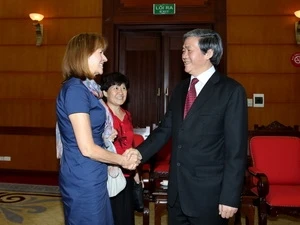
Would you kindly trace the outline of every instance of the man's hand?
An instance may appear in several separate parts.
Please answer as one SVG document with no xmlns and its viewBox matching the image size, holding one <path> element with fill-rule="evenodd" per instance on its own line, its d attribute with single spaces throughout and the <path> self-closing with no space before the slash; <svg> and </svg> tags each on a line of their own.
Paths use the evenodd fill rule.
<svg viewBox="0 0 300 225">
<path fill-rule="evenodd" d="M 128 149 L 121 155 L 125 157 L 125 159 L 122 164 L 122 167 L 126 169 L 132 170 L 136 169 L 136 167 L 140 164 L 142 157 L 138 150 L 132 148 Z"/>
<path fill-rule="evenodd" d="M 136 156 L 140 161 L 142 158 L 142 157 L 140 153 L 137 149 L 131 148 L 129 149 L 127 149 L 123 154 L 123 156 L 126 156 L 128 160 L 133 156 Z"/>
<path fill-rule="evenodd" d="M 219 215 L 223 218 L 229 219 L 231 217 L 237 212 L 238 208 L 236 208 L 220 204 L 219 205 Z"/>
</svg>

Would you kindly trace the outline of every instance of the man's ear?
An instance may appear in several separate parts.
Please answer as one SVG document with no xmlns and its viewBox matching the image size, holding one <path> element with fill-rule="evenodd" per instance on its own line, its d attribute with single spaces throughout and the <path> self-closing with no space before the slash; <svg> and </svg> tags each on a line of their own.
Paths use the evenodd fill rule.
<svg viewBox="0 0 300 225">
<path fill-rule="evenodd" d="M 205 55 L 208 57 L 209 60 L 213 55 L 213 53 L 214 53 L 212 49 L 209 49 L 206 53 Z"/>
</svg>

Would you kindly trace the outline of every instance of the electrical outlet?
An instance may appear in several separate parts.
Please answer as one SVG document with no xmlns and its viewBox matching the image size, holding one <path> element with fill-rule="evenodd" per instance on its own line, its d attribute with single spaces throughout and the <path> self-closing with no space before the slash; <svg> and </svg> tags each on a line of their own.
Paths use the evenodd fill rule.
<svg viewBox="0 0 300 225">
<path fill-rule="evenodd" d="M 248 98 L 247 101 L 248 108 L 249 107 L 253 107 L 253 99 L 252 98 Z"/>
<path fill-rule="evenodd" d="M 253 94 L 253 107 L 264 107 L 264 94 Z"/>
<path fill-rule="evenodd" d="M 0 161 L 11 161 L 11 156 L 0 156 Z"/>
<path fill-rule="evenodd" d="M 4 156 L 3 158 L 4 160 L 2 161 L 11 161 L 11 156 Z"/>
</svg>

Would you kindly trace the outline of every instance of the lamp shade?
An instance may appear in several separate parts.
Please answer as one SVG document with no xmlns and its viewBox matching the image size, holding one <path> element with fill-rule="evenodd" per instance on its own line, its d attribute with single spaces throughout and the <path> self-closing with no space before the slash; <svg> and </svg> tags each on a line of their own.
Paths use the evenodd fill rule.
<svg viewBox="0 0 300 225">
<path fill-rule="evenodd" d="M 30 13 L 29 16 L 33 21 L 41 21 L 44 17 L 44 15 L 37 13 Z"/>
<path fill-rule="evenodd" d="M 300 18 L 300 10 L 296 11 L 294 13 L 296 17 Z"/>
</svg>

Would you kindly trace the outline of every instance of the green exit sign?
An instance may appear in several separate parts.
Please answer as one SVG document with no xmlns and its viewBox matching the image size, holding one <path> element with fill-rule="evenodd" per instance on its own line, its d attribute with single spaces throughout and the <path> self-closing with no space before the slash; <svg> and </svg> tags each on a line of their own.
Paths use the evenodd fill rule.
<svg viewBox="0 0 300 225">
<path fill-rule="evenodd" d="M 153 14 L 156 15 L 174 15 L 176 12 L 176 4 L 153 4 Z"/>
</svg>

